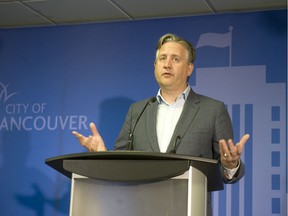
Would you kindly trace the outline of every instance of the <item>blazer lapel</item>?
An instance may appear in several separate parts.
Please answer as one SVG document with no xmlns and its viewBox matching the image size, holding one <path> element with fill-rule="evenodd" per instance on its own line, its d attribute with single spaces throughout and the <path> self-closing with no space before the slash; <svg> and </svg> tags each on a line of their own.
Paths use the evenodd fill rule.
<svg viewBox="0 0 288 216">
<path fill-rule="evenodd" d="M 147 111 L 146 120 L 146 128 L 148 136 L 148 139 L 153 152 L 160 152 L 160 147 L 159 149 L 157 134 L 156 126 L 157 114 L 158 103 L 157 101 L 155 102 L 150 104 L 146 111 Z"/>
<path fill-rule="evenodd" d="M 174 148 L 175 142 L 176 140 L 178 144 L 182 141 L 181 140 L 177 140 L 177 137 L 183 137 L 187 131 L 193 120 L 199 109 L 199 105 L 200 101 L 195 92 L 191 89 L 189 94 L 184 105 L 184 107 L 181 115 L 176 126 L 172 137 L 168 147 L 167 149 L 167 153 L 168 153 Z"/>
</svg>

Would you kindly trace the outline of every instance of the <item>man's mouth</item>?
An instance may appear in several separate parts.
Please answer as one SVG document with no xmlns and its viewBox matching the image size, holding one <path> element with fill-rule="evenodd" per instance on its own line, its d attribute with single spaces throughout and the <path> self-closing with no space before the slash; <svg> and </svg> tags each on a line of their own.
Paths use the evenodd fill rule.
<svg viewBox="0 0 288 216">
<path fill-rule="evenodd" d="M 166 72 L 161 75 L 163 76 L 172 76 L 174 74 L 167 72 Z"/>
</svg>

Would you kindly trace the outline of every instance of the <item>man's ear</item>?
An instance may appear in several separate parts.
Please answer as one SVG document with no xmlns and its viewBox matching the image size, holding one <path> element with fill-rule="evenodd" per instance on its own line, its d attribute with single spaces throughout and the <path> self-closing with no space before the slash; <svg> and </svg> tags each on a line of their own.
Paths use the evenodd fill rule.
<svg viewBox="0 0 288 216">
<path fill-rule="evenodd" d="M 192 75 L 194 68 L 194 64 L 192 63 L 190 63 L 188 67 L 187 76 L 191 77 L 190 76 Z"/>
</svg>

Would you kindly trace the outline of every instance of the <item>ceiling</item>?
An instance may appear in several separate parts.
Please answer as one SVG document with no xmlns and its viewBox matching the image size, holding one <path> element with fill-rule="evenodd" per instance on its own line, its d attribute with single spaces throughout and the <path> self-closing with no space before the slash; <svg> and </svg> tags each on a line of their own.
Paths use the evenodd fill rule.
<svg viewBox="0 0 288 216">
<path fill-rule="evenodd" d="M 9 28 L 39 26 L 50 26 L 85 23 L 93 23 L 117 21 L 136 20 L 171 17 L 176 17 L 198 15 L 207 15 L 223 13 L 255 11 L 264 10 L 287 9 L 287 0 L 0 0 L 0 28 Z"/>
</svg>

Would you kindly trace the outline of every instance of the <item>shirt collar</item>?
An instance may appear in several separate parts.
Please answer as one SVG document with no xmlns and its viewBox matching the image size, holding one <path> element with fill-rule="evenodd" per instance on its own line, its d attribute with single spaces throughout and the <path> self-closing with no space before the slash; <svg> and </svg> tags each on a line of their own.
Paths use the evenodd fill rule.
<svg viewBox="0 0 288 216">
<path fill-rule="evenodd" d="M 190 91 L 191 87 L 188 85 L 186 89 L 180 94 L 179 95 L 176 100 L 175 103 L 179 101 L 181 98 L 184 99 L 185 102 L 187 98 Z M 161 94 L 161 89 L 159 89 L 157 94 L 156 98 L 159 104 L 164 103 L 168 105 L 169 105 L 164 99 Z"/>
</svg>

